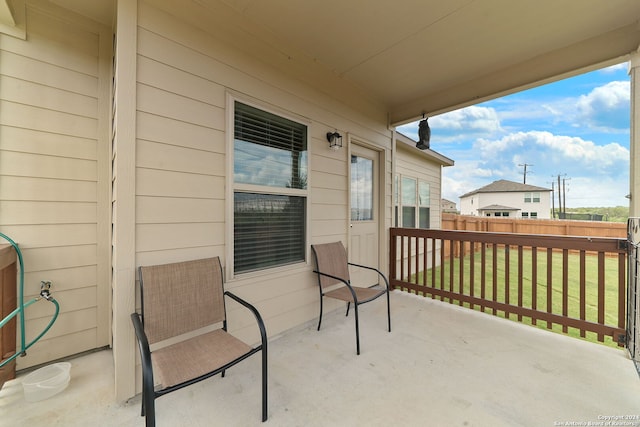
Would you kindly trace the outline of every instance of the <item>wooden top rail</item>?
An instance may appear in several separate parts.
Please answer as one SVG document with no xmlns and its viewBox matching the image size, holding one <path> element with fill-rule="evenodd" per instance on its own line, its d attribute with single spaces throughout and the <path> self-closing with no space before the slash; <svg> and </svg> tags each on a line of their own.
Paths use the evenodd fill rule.
<svg viewBox="0 0 640 427">
<path fill-rule="evenodd" d="M 544 235 L 536 234 L 504 233 L 473 231 L 461 231 L 407 228 L 390 228 L 390 237 L 401 236 L 408 236 L 422 238 L 442 239 L 446 240 L 509 245 L 531 247 L 578 250 L 601 252 L 627 253 L 626 239 L 614 238 Z"/>
</svg>

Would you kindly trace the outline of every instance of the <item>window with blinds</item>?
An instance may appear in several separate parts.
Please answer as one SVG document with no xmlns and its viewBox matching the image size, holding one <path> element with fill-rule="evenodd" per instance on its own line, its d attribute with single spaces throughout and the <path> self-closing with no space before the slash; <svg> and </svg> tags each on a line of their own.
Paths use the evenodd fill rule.
<svg viewBox="0 0 640 427">
<path fill-rule="evenodd" d="M 306 233 L 307 173 L 308 158 L 307 143 L 307 126 L 299 123 L 235 101 L 234 128 L 234 168 L 233 172 L 234 188 L 234 272 L 238 273 L 252 271 L 305 261 Z"/>
<path fill-rule="evenodd" d="M 427 229 L 430 228 L 430 184 L 425 181 L 419 180 L 418 185 L 418 194 L 419 216 L 419 228 Z"/>
<path fill-rule="evenodd" d="M 396 175 L 395 180 L 395 222 L 396 226 L 410 228 L 418 227 L 427 229 L 430 228 L 430 185 L 427 181 L 417 180 L 413 177 Z"/>
<path fill-rule="evenodd" d="M 416 227 L 416 180 L 412 178 L 403 176 L 402 179 L 401 189 L 402 193 L 401 197 L 402 205 L 402 226 L 412 228 Z"/>
</svg>

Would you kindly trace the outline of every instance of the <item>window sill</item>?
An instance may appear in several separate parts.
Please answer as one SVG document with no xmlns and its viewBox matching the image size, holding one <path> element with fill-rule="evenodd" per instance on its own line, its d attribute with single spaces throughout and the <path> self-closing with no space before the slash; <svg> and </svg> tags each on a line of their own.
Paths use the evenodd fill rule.
<svg viewBox="0 0 640 427">
<path fill-rule="evenodd" d="M 233 278 L 228 279 L 226 283 L 231 283 L 260 278 L 278 279 L 280 277 L 285 277 L 297 272 L 308 270 L 310 265 L 308 261 L 302 261 L 295 263 L 266 269 L 234 274 Z"/>
</svg>

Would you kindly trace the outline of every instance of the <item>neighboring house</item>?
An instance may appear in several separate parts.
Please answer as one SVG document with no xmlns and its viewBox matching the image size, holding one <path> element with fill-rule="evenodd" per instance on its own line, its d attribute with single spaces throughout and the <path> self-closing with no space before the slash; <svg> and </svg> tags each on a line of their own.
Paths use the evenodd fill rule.
<svg viewBox="0 0 640 427">
<path fill-rule="evenodd" d="M 441 209 L 442 213 L 458 213 L 456 202 L 454 202 L 444 198 L 442 198 L 441 201 Z"/>
<path fill-rule="evenodd" d="M 550 219 L 551 190 L 547 188 L 505 180 L 499 180 L 485 186 L 460 196 L 461 215 L 503 217 L 529 219 Z"/>
<path fill-rule="evenodd" d="M 62 311 L 54 327 L 17 362 L 19 370 L 86 351 L 107 347 L 114 349 L 115 400 L 123 401 L 139 391 L 139 368 L 130 314 L 139 308 L 136 285 L 138 266 L 220 256 L 228 288 L 258 306 L 271 338 L 318 318 L 318 289 L 309 245 L 342 240 L 352 261 L 389 269 L 388 230 L 394 225 L 395 175 L 416 180 L 416 203 L 401 201 L 398 210 L 415 215 L 415 225 L 439 226 L 440 170 L 452 162 L 432 151 L 419 152 L 394 131 L 398 125 L 573 74 L 631 59 L 632 100 L 640 98 L 640 84 L 634 84 L 640 63 L 639 3 L 628 1 L 613 7 L 607 2 L 591 0 L 580 11 L 580 19 L 556 19 L 573 14 L 574 2 L 514 2 L 370 1 L 364 9 L 345 2 L 194 0 L 0 0 L 0 227 L 21 246 L 25 261 L 26 297 L 37 295 L 39 281 L 49 279 Z M 25 329 L 30 338 L 50 319 L 47 306 L 30 309 Z M 241 326 L 235 333 L 250 343 L 259 339 L 253 327 Z M 343 148 L 330 150 L 328 134 L 338 134 Z M 632 127 L 640 130 L 640 112 L 632 108 Z M 513 201 L 483 201 L 480 207 L 496 204 L 518 207 Z M 631 170 L 640 171 L 638 158 L 631 149 Z M 640 199 L 638 187 L 631 181 L 632 204 Z M 229 317 L 244 316 L 239 309 L 231 309 Z"/>
<path fill-rule="evenodd" d="M 396 133 L 397 158 L 394 182 L 395 187 L 394 196 L 394 225 L 398 227 L 421 228 L 441 228 L 441 208 L 440 203 L 442 191 L 441 185 L 442 175 L 442 167 L 454 166 L 454 161 L 430 149 L 420 150 L 416 148 L 416 142 L 401 133 Z"/>
</svg>

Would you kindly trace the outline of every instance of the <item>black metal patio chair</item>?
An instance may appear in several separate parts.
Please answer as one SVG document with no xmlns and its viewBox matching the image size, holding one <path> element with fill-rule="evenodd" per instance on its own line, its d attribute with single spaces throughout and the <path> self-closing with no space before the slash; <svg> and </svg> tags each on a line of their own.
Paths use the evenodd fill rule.
<svg viewBox="0 0 640 427">
<path fill-rule="evenodd" d="M 131 317 L 139 346 L 142 366 L 142 408 L 141 415 L 145 416 L 147 427 L 155 426 L 155 399 L 169 393 L 221 373 L 223 377 L 228 369 L 257 352 L 262 352 L 262 422 L 267 420 L 267 337 L 263 320 L 254 306 L 228 291 L 224 291 L 222 270 L 219 257 L 153 266 L 139 267 L 141 297 L 141 313 L 132 313 Z M 225 302 L 225 296 L 245 307 L 254 314 L 261 337 L 261 344 L 252 347 L 228 333 Z M 215 324 L 212 330 L 151 351 L 150 345 L 176 338 Z"/>
<path fill-rule="evenodd" d="M 346 250 L 341 242 L 335 242 L 324 244 L 311 245 L 316 262 L 316 269 L 313 273 L 317 273 L 320 293 L 320 315 L 317 330 L 320 330 L 323 312 L 323 297 L 333 298 L 347 302 L 346 316 L 348 316 L 351 302 L 354 306 L 356 337 L 356 344 L 357 354 L 360 355 L 359 325 L 358 306 L 374 300 L 386 294 L 387 304 L 388 329 L 391 333 L 389 283 L 384 274 L 377 269 L 372 267 L 348 262 Z M 371 270 L 375 271 L 383 280 L 385 286 L 383 288 L 378 282 L 370 287 L 361 287 L 352 285 L 349 274 L 349 266 Z"/>
</svg>

